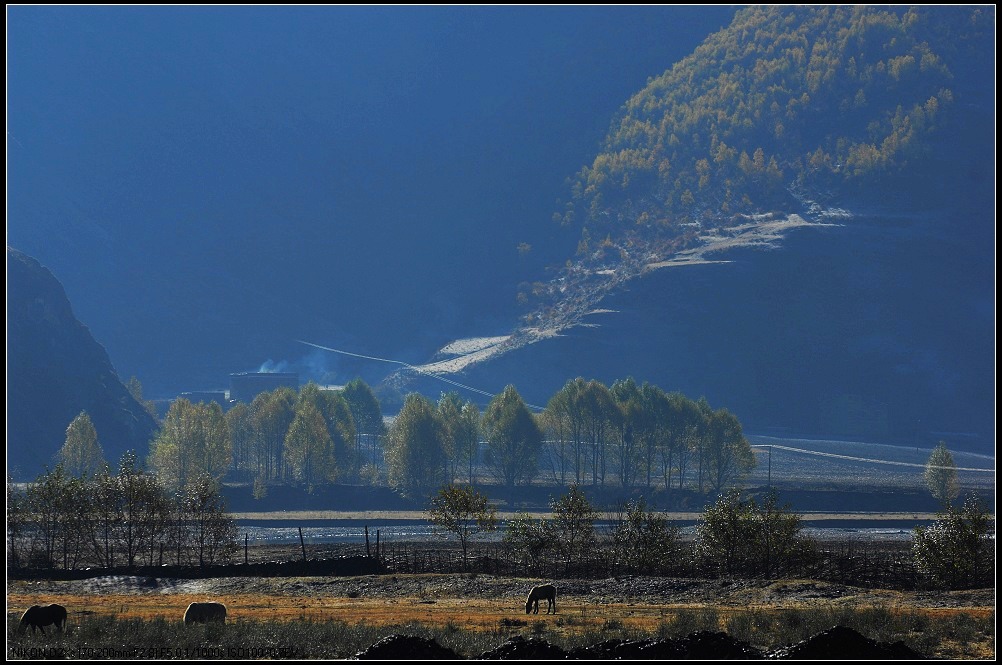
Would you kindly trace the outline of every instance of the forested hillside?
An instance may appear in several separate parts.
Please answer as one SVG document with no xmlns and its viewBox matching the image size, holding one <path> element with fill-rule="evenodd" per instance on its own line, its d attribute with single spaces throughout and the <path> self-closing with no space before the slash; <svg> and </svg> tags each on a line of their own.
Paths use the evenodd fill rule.
<svg viewBox="0 0 1002 665">
<path fill-rule="evenodd" d="M 580 254 L 596 248 L 603 238 L 652 228 L 675 236 L 695 235 L 696 222 L 748 213 L 791 209 L 797 198 L 858 190 L 861 183 L 908 173 L 914 162 L 932 157 L 936 139 L 952 121 L 951 108 L 991 72 L 978 70 L 993 47 L 995 17 L 991 8 L 842 6 L 836 7 L 752 7 L 739 12 L 730 26 L 709 37 L 695 52 L 655 79 L 625 103 L 612 125 L 601 151 L 574 179 L 569 202 L 553 216 L 560 224 L 581 226 Z"/>
</svg>

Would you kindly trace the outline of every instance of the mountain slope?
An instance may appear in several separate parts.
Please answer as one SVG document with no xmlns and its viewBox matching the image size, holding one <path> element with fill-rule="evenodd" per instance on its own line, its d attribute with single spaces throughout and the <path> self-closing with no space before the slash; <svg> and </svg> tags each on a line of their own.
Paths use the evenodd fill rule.
<svg viewBox="0 0 1002 665">
<path fill-rule="evenodd" d="M 31 257 L 7 247 L 7 470 L 17 479 L 31 479 L 44 469 L 55 464 L 54 456 L 65 441 L 65 430 L 74 417 L 86 410 L 94 423 L 107 462 L 115 464 L 126 450 L 137 450 L 142 457 L 156 428 L 154 420 L 132 396 L 119 379 L 104 348 L 93 338 L 89 330 L 75 318 L 62 286 L 50 272 Z"/>
<path fill-rule="evenodd" d="M 977 450 L 993 445 L 993 288 L 994 106 L 993 11 L 978 8 L 758 7 L 739 11 L 733 22 L 628 101 L 615 120 L 601 152 L 573 183 L 572 201 L 556 221 L 580 229 L 577 256 L 548 281 L 522 285 L 528 312 L 521 327 L 488 348 L 421 366 L 425 372 L 466 372 L 460 381 L 492 392 L 513 381 L 531 402 L 542 403 L 567 379 L 579 375 L 610 381 L 631 375 L 729 407 L 754 429 L 899 441 L 958 437 Z M 424 377 L 415 383 L 432 392 L 442 388 Z"/>
</svg>

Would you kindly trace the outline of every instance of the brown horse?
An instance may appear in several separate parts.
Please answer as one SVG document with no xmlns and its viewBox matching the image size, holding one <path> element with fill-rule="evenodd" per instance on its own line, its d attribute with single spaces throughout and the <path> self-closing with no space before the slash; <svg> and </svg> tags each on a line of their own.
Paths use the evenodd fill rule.
<svg viewBox="0 0 1002 665">
<path fill-rule="evenodd" d="M 36 628 L 40 629 L 45 635 L 44 627 L 50 625 L 55 625 L 60 632 L 64 631 L 67 618 L 67 610 L 62 606 L 58 604 L 52 604 L 45 606 L 33 605 L 26 610 L 21 617 L 17 631 L 24 634 L 30 624 L 33 635 Z"/>
<path fill-rule="evenodd" d="M 188 607 L 184 615 L 184 624 L 215 622 L 225 623 L 226 613 L 226 608 L 224 604 L 217 602 L 193 602 Z"/>
<path fill-rule="evenodd" d="M 545 600 L 548 602 L 546 613 L 549 614 L 551 609 L 554 615 L 556 611 L 555 605 L 556 593 L 555 585 L 549 584 L 534 586 L 528 595 L 525 607 L 526 614 L 530 614 L 530 609 L 535 608 L 533 613 L 538 614 L 539 608 L 539 600 Z"/>
</svg>

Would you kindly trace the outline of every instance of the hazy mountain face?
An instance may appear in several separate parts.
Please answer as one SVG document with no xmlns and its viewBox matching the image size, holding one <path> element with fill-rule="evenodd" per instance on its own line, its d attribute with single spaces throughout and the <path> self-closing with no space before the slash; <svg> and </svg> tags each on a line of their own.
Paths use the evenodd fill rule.
<svg viewBox="0 0 1002 665">
<path fill-rule="evenodd" d="M 805 230 L 776 253 L 739 252 L 731 264 L 675 269 L 643 279 L 606 304 L 622 313 L 476 369 L 462 380 L 492 392 L 512 382 L 537 405 L 574 375 L 612 381 L 630 374 L 730 409 L 752 428 L 786 428 L 797 433 L 902 439 L 942 429 L 980 434 L 983 446 L 992 443 L 993 280 L 994 103 L 978 75 L 990 60 L 949 65 L 953 133 L 922 141 L 922 151 L 892 153 L 910 174 L 842 181 L 840 135 L 852 135 L 854 160 L 864 156 L 870 122 L 851 124 L 877 107 L 871 86 L 837 93 L 847 106 L 804 100 L 794 76 L 784 105 L 757 109 L 785 121 L 741 134 L 756 110 L 752 96 L 783 76 L 777 57 L 744 100 L 714 87 L 714 65 L 738 62 L 747 36 L 717 35 L 698 59 L 700 101 L 690 116 L 714 125 L 703 101 L 719 99 L 734 107 L 735 153 L 705 168 L 692 158 L 691 181 L 673 191 L 682 162 L 660 167 L 654 189 L 633 170 L 644 151 L 614 159 L 635 140 L 625 118 L 656 122 L 658 109 L 640 91 L 656 92 L 672 110 L 686 107 L 674 82 L 688 78 L 675 65 L 731 20 L 734 9 L 657 7 L 617 8 L 55 8 L 14 7 L 8 13 L 8 241 L 51 267 L 123 376 L 136 374 L 152 397 L 226 385 L 226 374 L 265 365 L 328 382 L 381 379 L 391 367 L 307 348 L 295 339 L 418 363 L 456 337 L 508 334 L 517 320 L 516 284 L 553 277 L 546 269 L 574 256 L 582 229 L 549 223 L 583 163 L 630 196 L 607 211 L 585 196 L 596 243 L 619 227 L 594 224 L 605 217 L 634 229 L 633 212 L 648 211 L 654 194 L 682 198 L 691 189 L 698 218 L 725 190 L 699 183 L 740 171 L 771 173 L 769 157 L 755 164 L 762 129 L 770 157 L 797 158 L 797 126 L 828 173 L 828 202 L 858 215 L 842 232 Z M 891 116 L 879 108 L 888 138 L 908 136 L 913 106 Z M 849 65 L 831 48 L 820 52 L 819 82 Z M 942 62 L 922 62 L 924 36 L 913 34 L 914 66 L 941 69 Z M 881 103 L 893 108 L 894 85 L 880 87 Z M 728 210 L 755 213 L 736 194 Z M 699 150 L 710 150 L 713 137 L 700 127 Z M 899 74 L 918 76 L 902 51 Z M 867 28 L 881 56 L 882 27 Z M 935 44 L 934 55 L 950 58 L 950 44 Z M 784 182 L 770 181 L 780 197 L 788 195 Z M 446 385 L 419 385 L 434 396 Z"/>
<path fill-rule="evenodd" d="M 419 362 L 452 337 L 509 330 L 515 315 L 515 285 L 573 251 L 573 243 L 548 222 L 566 178 L 593 154 L 621 100 L 729 21 L 734 10 L 711 8 L 179 8 L 19 7 L 8 11 L 8 243 L 38 257 L 60 277 L 71 300 L 122 374 L 139 376 L 149 397 L 170 396 L 182 390 L 225 387 L 229 372 L 256 369 L 267 360 L 313 366 L 315 379 L 338 367 L 338 358 L 295 344 L 295 338 Z M 521 241 L 534 247 L 524 258 L 515 249 Z"/>
</svg>

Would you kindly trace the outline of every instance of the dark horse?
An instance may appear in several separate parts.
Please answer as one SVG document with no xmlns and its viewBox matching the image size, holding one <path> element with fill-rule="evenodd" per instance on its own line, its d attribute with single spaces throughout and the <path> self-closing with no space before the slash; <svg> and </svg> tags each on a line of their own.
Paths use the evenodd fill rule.
<svg viewBox="0 0 1002 665">
<path fill-rule="evenodd" d="M 538 615 L 539 607 L 539 600 L 545 600 L 548 602 L 546 613 L 549 614 L 551 609 L 554 615 L 556 611 L 555 605 L 556 593 L 555 585 L 550 584 L 544 584 L 532 588 L 527 598 L 525 609 L 527 615 L 534 606 L 534 613 Z"/>
<path fill-rule="evenodd" d="M 51 604 L 46 606 L 33 605 L 24 612 L 20 620 L 18 628 L 18 633 L 24 633 L 30 624 L 33 635 L 36 628 L 40 629 L 44 635 L 44 626 L 53 625 L 62 632 L 65 628 L 67 617 L 67 610 L 62 606 L 58 604 Z"/>
<path fill-rule="evenodd" d="M 217 602 L 194 602 L 189 605 L 184 615 L 183 620 L 185 624 L 215 622 L 220 622 L 225 623 L 226 613 L 226 608 L 224 604 Z"/>
</svg>

